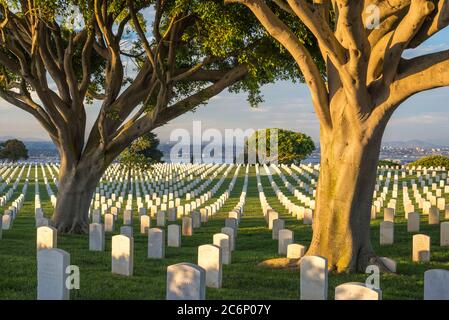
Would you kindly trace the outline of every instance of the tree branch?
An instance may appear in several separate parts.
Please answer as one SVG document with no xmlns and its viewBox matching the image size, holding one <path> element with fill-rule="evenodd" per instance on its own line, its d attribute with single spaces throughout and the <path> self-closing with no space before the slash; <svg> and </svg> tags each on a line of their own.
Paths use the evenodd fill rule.
<svg viewBox="0 0 449 320">
<path fill-rule="evenodd" d="M 226 3 L 240 3 L 246 5 L 255 15 L 271 36 L 281 43 L 291 54 L 297 63 L 305 79 L 305 83 L 309 86 L 311 93 L 314 107 L 323 129 L 327 129 L 332 127 L 332 123 L 329 110 L 329 101 L 327 88 L 319 70 L 310 53 L 298 39 L 296 35 L 274 14 L 264 1 L 260 0 L 225 0 Z"/>
<path fill-rule="evenodd" d="M 398 66 L 404 51 L 410 42 L 420 29 L 425 19 L 435 8 L 434 4 L 432 2 L 423 0 L 415 0 L 411 2 L 408 14 L 402 20 L 393 34 L 390 42 L 384 54 L 385 56 L 383 70 L 383 82 L 388 85 L 392 81 L 396 74 Z"/>
</svg>

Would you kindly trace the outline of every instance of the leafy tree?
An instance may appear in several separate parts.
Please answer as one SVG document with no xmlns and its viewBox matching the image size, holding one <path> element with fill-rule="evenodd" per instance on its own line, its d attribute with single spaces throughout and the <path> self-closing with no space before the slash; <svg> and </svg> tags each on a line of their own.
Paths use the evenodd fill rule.
<svg viewBox="0 0 449 320">
<path fill-rule="evenodd" d="M 308 157 L 315 149 L 315 145 L 312 139 L 308 136 L 302 133 L 281 129 L 263 129 L 255 132 L 252 136 L 248 138 L 245 144 L 245 158 L 248 162 L 248 153 L 252 153 L 256 155 L 256 159 L 258 163 L 276 161 L 281 164 L 299 164 L 304 159 Z M 271 138 L 273 132 L 273 137 L 276 137 L 277 143 L 277 154 L 270 155 L 268 151 L 271 150 Z M 267 150 L 264 155 L 264 159 L 260 159 L 258 151 L 260 147 Z M 261 143 L 260 139 L 266 140 Z"/>
<path fill-rule="evenodd" d="M 13 162 L 17 162 L 18 160 L 25 159 L 25 160 L 29 158 L 28 153 L 28 151 L 25 145 L 22 141 L 15 139 L 11 140 L 8 140 L 2 143 L 0 143 L 0 159 L 5 159 Z"/>
<path fill-rule="evenodd" d="M 119 158 L 119 163 L 130 171 L 134 169 L 146 170 L 150 169 L 152 164 L 163 162 L 162 161 L 163 154 L 158 148 L 160 142 L 155 133 L 151 132 L 137 139 L 127 148 L 122 153 Z"/>
<path fill-rule="evenodd" d="M 418 166 L 429 168 L 430 167 L 442 167 L 449 168 L 449 158 L 445 156 L 439 155 L 433 155 L 431 156 L 425 157 L 418 160 L 408 165 L 409 167 Z"/>
<path fill-rule="evenodd" d="M 368 265 L 377 265 L 384 270 L 388 269 L 377 256 L 371 244 L 370 231 L 370 213 L 382 138 L 386 127 L 392 115 L 405 100 L 420 92 L 449 85 L 449 50 L 426 54 L 409 59 L 404 58 L 404 51 L 417 47 L 449 25 L 449 8 L 447 0 L 396 0 L 392 1 L 374 0 L 357 1 L 353 0 L 224 0 L 229 3 L 240 3 L 249 8 L 271 36 L 279 42 L 294 58 L 310 89 L 315 110 L 320 123 L 321 171 L 317 192 L 317 202 L 314 214 L 313 237 L 307 253 L 327 258 L 329 269 L 339 272 L 360 270 L 364 272 Z M 275 7 L 282 9 L 291 18 L 303 23 L 313 35 L 320 49 L 321 57 L 317 59 L 290 26 L 290 22 L 277 14 Z M 324 76 L 317 61 L 326 61 L 326 71 Z"/>
<path fill-rule="evenodd" d="M 38 0 L 30 1 L 0 0 L 0 97 L 15 106 L 33 115 L 45 129 L 57 147 L 61 158 L 58 199 L 53 218 L 58 231 L 64 233 L 88 233 L 88 211 L 91 197 L 104 171 L 134 140 L 186 112 L 194 110 L 227 88 L 232 92 L 245 91 L 251 104 L 256 106 L 261 100 L 259 86 L 280 79 L 304 80 L 293 60 L 278 43 L 268 36 L 250 13 L 242 8 L 226 6 L 221 0 Z M 291 22 L 290 26 L 311 52 L 318 53 L 318 48 L 304 25 L 280 11 L 279 15 Z M 98 109 L 98 115 L 90 132 L 86 132 L 86 108 L 90 105 Z"/>
<path fill-rule="evenodd" d="M 379 160 L 378 165 L 379 166 L 387 166 L 394 167 L 400 165 L 400 163 L 389 160 Z"/>
</svg>

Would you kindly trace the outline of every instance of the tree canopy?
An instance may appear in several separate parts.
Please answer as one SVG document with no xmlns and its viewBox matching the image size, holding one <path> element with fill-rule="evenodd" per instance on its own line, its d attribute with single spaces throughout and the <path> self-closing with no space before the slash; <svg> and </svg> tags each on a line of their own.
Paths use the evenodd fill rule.
<svg viewBox="0 0 449 320">
<path fill-rule="evenodd" d="M 256 154 L 260 147 L 267 150 L 266 158 L 264 159 L 256 158 L 258 163 L 263 162 L 271 162 L 275 161 L 281 164 L 298 164 L 312 153 L 315 149 L 315 145 L 312 139 L 308 135 L 298 132 L 275 128 L 269 129 L 264 129 L 258 130 L 246 140 L 245 147 L 246 159 L 248 159 L 248 153 L 253 152 Z M 269 152 L 272 148 L 274 153 L 276 147 L 271 148 L 272 144 L 272 133 L 274 133 L 277 145 L 277 153 L 273 155 Z M 265 141 L 261 141 L 262 138 Z"/>
<path fill-rule="evenodd" d="M 2 143 L 0 143 L 0 159 L 4 159 L 15 162 L 22 159 L 26 159 L 25 160 L 29 158 L 28 153 L 28 151 L 25 145 L 22 141 L 15 139 L 11 139 L 13 140 L 8 140 Z"/>
<path fill-rule="evenodd" d="M 152 164 L 162 162 L 163 154 L 158 148 L 160 142 L 156 135 L 157 134 L 151 133 L 151 132 L 137 139 L 120 155 L 119 160 L 120 164 L 129 169 L 129 170 L 136 169 L 146 170 L 150 168 Z"/>
<path fill-rule="evenodd" d="M 442 167 L 449 168 L 449 157 L 444 156 L 440 155 L 434 155 L 430 156 L 424 157 L 416 161 L 409 164 L 408 166 L 411 167 L 415 166 L 428 167 L 426 168 L 433 167 Z"/>
</svg>

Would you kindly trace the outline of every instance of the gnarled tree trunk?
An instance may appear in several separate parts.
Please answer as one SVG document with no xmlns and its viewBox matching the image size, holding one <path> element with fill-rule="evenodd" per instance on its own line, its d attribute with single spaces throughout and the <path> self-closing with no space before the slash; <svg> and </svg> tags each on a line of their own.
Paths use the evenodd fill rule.
<svg viewBox="0 0 449 320">
<path fill-rule="evenodd" d="M 372 197 L 375 184 L 381 143 L 386 121 L 382 121 L 374 128 L 368 128 L 363 121 L 356 123 L 348 121 L 343 114 L 341 122 L 335 122 L 333 128 L 329 131 L 322 132 L 320 140 L 321 148 L 321 170 L 317 189 L 316 210 L 314 214 L 313 231 L 313 239 L 307 254 L 327 257 L 329 269 L 339 271 L 364 271 L 368 265 L 375 264 L 384 267 L 375 254 L 371 245 L 370 236 L 370 228 Z"/>
<path fill-rule="evenodd" d="M 89 227 L 89 220 L 88 215 L 92 197 L 99 182 L 106 168 L 105 163 L 92 155 L 91 157 L 84 158 L 79 162 L 73 162 L 62 159 L 59 174 L 59 185 L 57 198 L 57 202 L 53 217 L 53 222 L 59 233 L 68 233 L 83 234 L 88 233 Z"/>
</svg>

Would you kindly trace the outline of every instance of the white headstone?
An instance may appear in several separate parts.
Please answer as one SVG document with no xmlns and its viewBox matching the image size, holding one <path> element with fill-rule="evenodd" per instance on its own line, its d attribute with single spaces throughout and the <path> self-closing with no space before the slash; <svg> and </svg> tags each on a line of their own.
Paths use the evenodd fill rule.
<svg viewBox="0 0 449 320">
<path fill-rule="evenodd" d="M 350 283 L 345 283 L 336 287 L 335 290 L 335 300 L 381 300 L 380 290 L 375 290 L 368 288 L 365 284 L 357 282 L 348 282 Z"/>
<path fill-rule="evenodd" d="M 234 251 L 236 246 L 235 229 L 228 227 L 224 227 L 221 229 L 221 233 L 227 234 L 230 238 L 230 243 L 231 251 Z"/>
<path fill-rule="evenodd" d="M 47 226 L 43 226 L 38 228 L 37 229 L 37 251 L 45 249 L 48 249 L 57 248 L 57 230 L 53 227 Z"/>
<path fill-rule="evenodd" d="M 203 245 L 198 247 L 198 265 L 203 268 L 206 272 L 206 286 L 213 288 L 221 288 L 222 284 L 222 261 L 221 252 L 220 248 L 214 245 Z"/>
<path fill-rule="evenodd" d="M 385 208 L 384 211 L 384 221 L 387 221 L 394 222 L 395 210 L 391 208 Z"/>
<path fill-rule="evenodd" d="M 394 223 L 389 221 L 384 221 L 380 223 L 380 245 L 392 245 L 394 242 Z"/>
<path fill-rule="evenodd" d="M 123 214 L 123 224 L 126 225 L 131 225 L 132 223 L 132 211 L 130 210 L 125 210 Z"/>
<path fill-rule="evenodd" d="M 442 222 L 440 225 L 440 245 L 443 246 L 449 246 L 449 222 Z"/>
<path fill-rule="evenodd" d="M 303 245 L 295 244 L 289 244 L 287 250 L 287 258 L 290 259 L 299 259 L 303 257 L 305 253 L 305 248 Z"/>
<path fill-rule="evenodd" d="M 37 300 L 70 300 L 70 292 L 66 284 L 68 273 L 66 273 L 67 268 L 70 264 L 70 255 L 66 252 L 60 249 L 52 248 L 54 249 L 43 249 L 37 252 Z"/>
<path fill-rule="evenodd" d="M 167 277 L 166 300 L 205 300 L 206 286 L 206 271 L 199 266 L 189 263 L 180 263 L 178 264 L 168 266 L 167 271 Z"/>
<path fill-rule="evenodd" d="M 419 213 L 414 212 L 410 212 L 408 215 L 407 227 L 407 231 L 410 232 L 419 232 L 420 228 L 420 217 Z"/>
<path fill-rule="evenodd" d="M 148 229 L 150 228 L 151 224 L 151 220 L 149 216 L 145 215 L 141 215 L 140 218 L 140 233 L 143 234 L 148 234 Z"/>
<path fill-rule="evenodd" d="M 317 256 L 306 256 L 301 259 L 300 264 L 300 300 L 327 300 L 328 288 L 328 270 L 327 259 Z"/>
<path fill-rule="evenodd" d="M 97 223 L 93 223 L 89 225 L 89 250 L 92 251 L 104 251 L 105 247 L 105 232 L 104 225 L 102 224 Z"/>
<path fill-rule="evenodd" d="M 179 225 L 171 224 L 172 225 L 168 225 L 168 230 L 167 243 L 168 247 L 181 247 L 181 229 Z"/>
<path fill-rule="evenodd" d="M 148 258 L 155 259 L 163 259 L 165 256 L 165 231 L 157 228 L 151 228 L 148 232 Z"/>
<path fill-rule="evenodd" d="M 420 234 L 418 234 L 413 236 L 412 261 L 417 262 L 429 262 L 430 260 L 430 237 L 426 235 Z"/>
<path fill-rule="evenodd" d="M 221 251 L 222 259 L 222 264 L 227 265 L 231 264 L 231 255 L 230 240 L 230 236 L 226 234 L 222 233 L 217 233 L 219 234 L 214 234 L 213 239 L 213 243 L 214 245 L 219 247 Z"/>
<path fill-rule="evenodd" d="M 277 219 L 279 219 L 279 215 L 276 211 L 272 210 L 269 210 L 268 213 L 268 221 L 269 229 L 272 230 L 273 226 L 273 221 Z"/>
<path fill-rule="evenodd" d="M 449 300 L 449 271 L 441 269 L 434 269 L 424 272 L 424 300 Z"/>
<path fill-rule="evenodd" d="M 285 221 L 282 219 L 275 219 L 277 220 L 273 220 L 272 235 L 272 239 L 274 240 L 278 240 L 279 238 L 279 231 L 283 229 L 285 229 Z"/>
<path fill-rule="evenodd" d="M 190 217 L 184 216 L 182 219 L 182 235 L 185 236 L 191 236 L 193 235 L 193 231 L 192 218 Z"/>
<path fill-rule="evenodd" d="M 133 276 L 133 266 L 134 244 L 134 239 L 123 235 L 117 235 L 112 237 L 112 273 L 128 276 Z"/>
<path fill-rule="evenodd" d="M 439 211 L 437 207 L 432 206 L 429 211 L 429 223 L 430 225 L 434 225 L 439 224 L 440 221 L 439 216 Z"/>
<path fill-rule="evenodd" d="M 104 215 L 105 225 L 105 232 L 113 232 L 114 230 L 114 215 L 112 214 L 106 214 Z"/>
<path fill-rule="evenodd" d="M 127 225 L 120 227 L 120 234 L 122 235 L 129 236 L 127 237 L 133 238 L 133 228 L 131 226 Z"/>
<path fill-rule="evenodd" d="M 157 212 L 157 226 L 160 227 L 164 227 L 166 223 L 166 212 L 164 211 L 161 211 Z"/>
<path fill-rule="evenodd" d="M 2 217 L 2 230 L 10 230 L 12 227 L 13 222 L 13 218 L 12 215 L 8 214 L 4 214 Z"/>
<path fill-rule="evenodd" d="M 294 235 L 293 231 L 287 229 L 283 229 L 279 231 L 278 248 L 278 254 L 283 255 L 287 255 L 287 251 L 288 245 L 292 244 L 294 241 Z"/>
</svg>

